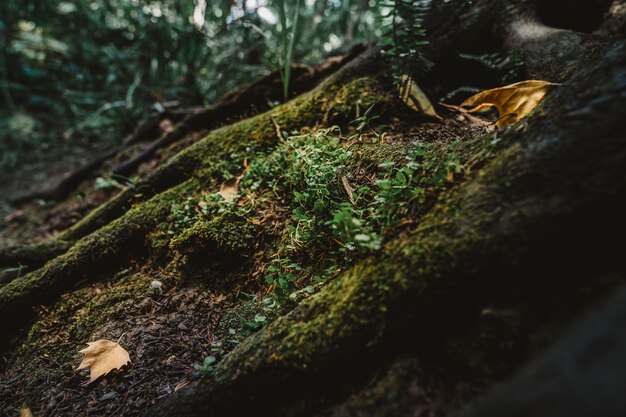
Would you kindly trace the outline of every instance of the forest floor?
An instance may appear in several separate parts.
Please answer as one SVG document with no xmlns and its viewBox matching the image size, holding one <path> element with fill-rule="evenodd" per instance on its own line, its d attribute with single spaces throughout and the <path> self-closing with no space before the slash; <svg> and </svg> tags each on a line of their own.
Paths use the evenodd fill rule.
<svg viewBox="0 0 626 417">
<path fill-rule="evenodd" d="M 22 346 L 2 358 L 6 370 L 0 381 L 0 395 L 9 404 L 2 415 L 12 415 L 17 404 L 36 404 L 37 415 L 135 415 L 201 377 L 204 373 L 195 369 L 209 355 L 219 358 L 275 317 L 293 307 L 285 305 L 273 311 L 271 291 L 262 281 L 262 262 L 250 268 L 251 277 L 225 286 L 214 284 L 206 268 L 192 278 L 182 279 L 164 266 L 159 268 L 142 266 L 141 262 L 132 262 L 109 279 L 90 284 L 80 282 L 52 307 L 39 307 L 37 326 L 33 327 Z M 553 293 L 545 292 L 543 302 L 529 301 L 524 294 L 495 294 L 471 309 L 472 313 L 461 323 L 449 323 L 446 317 L 437 317 L 436 323 L 454 326 L 448 335 L 431 328 L 426 341 L 415 335 L 408 338 L 412 343 L 419 340 L 419 346 L 406 346 L 402 362 L 389 364 L 383 357 L 379 366 L 383 381 L 373 380 L 358 400 L 369 409 L 379 396 L 378 389 L 390 380 L 407 390 L 403 395 L 419 417 L 446 414 L 487 390 L 548 344 L 553 330 L 570 321 L 582 307 L 603 296 L 620 281 L 615 277 L 602 277 L 567 289 L 555 288 Z M 387 127 L 383 137 L 373 133 L 360 134 L 340 144 L 355 155 L 372 155 L 372 146 L 389 161 L 405 159 L 412 143 L 444 145 L 481 136 L 494 129 L 488 124 L 444 110 L 446 120 L 436 123 L 425 120 L 416 127 L 396 119 L 396 128 Z M 35 242 L 51 237 L 80 219 L 82 214 L 109 199 L 114 192 L 94 188 L 97 172 L 80 186 L 80 191 L 55 206 L 33 205 L 6 220 L 3 235 L 6 241 L 17 239 Z M 114 372 L 98 383 L 86 384 L 86 373 L 75 371 L 81 356 L 77 352 L 85 341 L 107 338 L 121 337 L 121 342 L 132 354 L 132 363 L 121 372 Z M 258 223 L 281 229 L 292 214 L 287 207 L 273 206 L 261 211 Z M 361 161 L 345 174 L 357 183 L 368 182 L 373 164 Z M 385 240 L 391 240 L 401 235 L 411 222 L 401 221 L 386 231 Z M 467 174 L 445 171 L 442 181 L 450 186 Z M 160 162 L 158 156 L 144 163 L 139 170 L 145 174 Z M 557 298 L 562 308 L 555 317 L 551 307 Z M 263 260 L 266 247 L 260 246 L 254 258 Z M 319 251 L 305 256 L 324 256 Z M 329 410 L 327 415 L 336 415 L 337 410 Z M 417 117 L 407 112 L 405 118 Z"/>
<path fill-rule="evenodd" d="M 626 50 L 622 33 L 590 37 L 583 55 L 578 32 L 543 28 L 580 60 L 566 66 L 537 58 L 546 52 L 530 41 L 527 73 L 496 72 L 483 61 L 451 82 L 446 76 L 456 72 L 461 53 L 440 57 L 425 85 L 442 117 L 440 121 L 408 107 L 398 95 L 377 47 L 362 47 L 313 68 L 296 67 L 301 81 L 287 103 L 268 106 L 266 98 L 281 91 L 276 73 L 237 90 L 208 108 L 173 121 L 165 114 L 147 123 L 151 134 L 133 138 L 67 185 L 11 205 L 0 228 L 0 307 L 2 340 L 0 364 L 0 416 L 14 416 L 27 406 L 36 416 L 115 415 L 239 415 L 252 409 L 260 415 L 309 416 L 430 416 L 451 414 L 509 378 L 547 348 L 577 320 L 626 282 L 618 250 L 609 237 L 622 234 L 624 191 L 623 103 L 626 76 Z M 528 79 L 532 74 L 562 82 L 528 118 L 499 129 L 495 111 L 479 117 L 441 105 L 467 81 L 474 76 L 484 89 Z M 131 364 L 89 383 L 87 370 L 77 370 L 85 344 L 102 338 L 117 341 L 130 353 Z M 479 28 L 492 12 L 487 1 L 461 7 L 470 23 L 480 10 Z M 433 47 L 444 52 L 449 31 L 433 38 Z M 58 164 L 40 170 L 52 179 Z M 453 44 L 463 44 L 468 35 L 460 32 Z"/>
</svg>

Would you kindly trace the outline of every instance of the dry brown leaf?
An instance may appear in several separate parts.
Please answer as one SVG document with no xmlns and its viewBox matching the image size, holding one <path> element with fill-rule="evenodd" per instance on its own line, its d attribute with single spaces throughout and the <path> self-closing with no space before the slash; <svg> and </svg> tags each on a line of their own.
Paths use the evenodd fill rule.
<svg viewBox="0 0 626 417">
<path fill-rule="evenodd" d="M 218 193 L 223 199 L 230 203 L 234 201 L 239 192 L 238 188 L 239 182 L 242 177 L 239 176 L 226 181 L 221 184 L 220 189 Z"/>
<path fill-rule="evenodd" d="M 487 90 L 477 94 L 469 98 L 462 103 L 460 107 L 472 107 L 466 111 L 471 113 L 478 112 L 492 107 L 496 108 L 499 114 L 499 118 L 496 123 L 497 127 L 502 127 L 513 123 L 527 116 L 544 98 L 551 87 L 559 84 L 538 80 L 529 80 L 494 89 Z"/>
<path fill-rule="evenodd" d="M 167 118 L 163 119 L 159 122 L 159 128 L 165 133 L 170 133 L 174 130 L 174 126 L 171 120 Z"/>
<path fill-rule="evenodd" d="M 400 79 L 400 83 L 398 88 L 398 92 L 402 101 L 414 110 L 435 118 L 439 120 L 443 120 L 443 118 L 437 114 L 432 104 L 426 95 L 414 81 L 412 78 L 407 75 L 403 75 Z"/>
<path fill-rule="evenodd" d="M 106 374 L 115 369 L 119 369 L 130 362 L 130 358 L 128 352 L 117 343 L 106 339 L 101 339 L 94 342 L 87 343 L 88 347 L 79 351 L 84 357 L 77 370 L 90 367 L 90 382 L 94 381 L 101 376 Z"/>
<path fill-rule="evenodd" d="M 19 417 L 33 417 L 33 414 L 29 407 L 25 405 L 23 405 L 20 410 Z"/>
</svg>

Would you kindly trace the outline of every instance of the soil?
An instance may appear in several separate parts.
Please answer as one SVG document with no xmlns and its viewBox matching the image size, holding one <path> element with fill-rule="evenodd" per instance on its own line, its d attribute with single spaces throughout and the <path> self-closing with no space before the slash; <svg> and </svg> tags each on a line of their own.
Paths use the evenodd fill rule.
<svg viewBox="0 0 626 417">
<path fill-rule="evenodd" d="M 125 303 L 92 334 L 93 339 L 120 337 L 120 344 L 131 353 L 131 364 L 88 385 L 88 371 L 75 371 L 82 357 L 77 351 L 85 347 L 72 333 L 67 331 L 67 323 L 77 319 L 81 312 L 77 311 L 62 320 L 57 316 L 40 321 L 41 327 L 37 330 L 43 336 L 35 346 L 26 346 L 19 356 L 34 358 L 35 363 L 14 367 L 12 374 L 4 374 L 0 383 L 1 396 L 5 400 L 12 398 L 24 398 L 23 390 L 28 381 L 32 367 L 45 368 L 48 378 L 44 381 L 38 381 L 45 386 L 36 402 L 42 408 L 33 410 L 37 416 L 104 415 L 108 416 L 135 415 L 161 398 L 175 392 L 200 376 L 200 372 L 194 370 L 194 364 L 202 363 L 204 357 L 211 353 L 212 344 L 217 342 L 213 332 L 224 310 L 228 306 L 223 295 L 215 294 L 198 283 L 187 286 L 156 289 L 150 288 L 152 278 L 158 280 L 159 275 L 137 277 L 144 288 L 144 294 L 139 296 L 130 303 Z M 65 364 L 58 364 L 51 361 L 50 349 L 65 349 L 74 353 L 75 359 Z M 81 291 L 80 297 L 91 297 L 108 290 L 117 283 L 101 283 L 88 288 L 85 292 Z M 17 411 L 11 406 L 4 405 L 0 415 L 13 416 Z"/>
</svg>

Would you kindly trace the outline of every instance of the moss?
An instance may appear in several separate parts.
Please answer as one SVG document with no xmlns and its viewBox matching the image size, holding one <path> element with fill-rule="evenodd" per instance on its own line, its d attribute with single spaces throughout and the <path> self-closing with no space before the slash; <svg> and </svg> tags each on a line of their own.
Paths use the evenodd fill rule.
<svg viewBox="0 0 626 417">
<path fill-rule="evenodd" d="M 182 151 L 156 170 L 144 181 L 136 186 L 136 190 L 126 190 L 116 196 L 109 202 L 101 206 L 78 223 L 59 235 L 58 239 L 73 241 L 92 232 L 123 214 L 134 202 L 144 199 L 193 177 L 197 178 L 205 186 L 211 186 L 215 180 L 216 168 L 221 160 L 232 159 L 238 165 L 243 167 L 243 161 L 252 157 L 260 151 L 276 145 L 279 139 L 276 134 L 273 118 L 285 131 L 299 131 L 303 129 L 346 122 L 353 119 L 357 113 L 357 109 L 372 103 L 379 103 L 382 107 L 391 99 L 373 76 L 356 78 L 350 71 L 343 71 L 340 75 L 323 84 L 317 89 L 264 113 L 214 131 L 201 140 Z"/>
<path fill-rule="evenodd" d="M 306 361 L 328 348 L 337 340 L 349 334 L 351 328 L 361 325 L 373 326 L 368 340 L 359 339 L 358 343 L 375 343 L 380 331 L 384 332 L 380 325 L 386 314 L 384 300 L 404 291 L 408 285 L 410 274 L 416 271 L 425 272 L 424 265 L 408 262 L 406 258 L 418 252 L 424 257 L 425 249 L 418 245 L 395 246 L 389 242 L 386 250 L 370 261 L 363 261 L 338 281 L 330 282 L 329 287 L 339 286 L 332 292 L 332 296 L 320 295 L 314 299 L 316 313 L 320 316 L 310 321 L 288 322 L 283 330 L 274 330 L 283 335 L 285 353 L 273 347 L 274 356 L 272 360 L 281 361 Z M 422 149 L 425 153 L 419 158 L 420 163 L 418 183 L 426 190 L 424 201 L 412 212 L 414 223 L 418 228 L 425 227 L 426 234 L 431 226 L 425 226 L 419 221 L 428 221 L 428 208 L 437 203 L 439 216 L 443 218 L 458 218 L 460 197 L 450 190 L 473 177 L 478 169 L 497 153 L 491 137 L 480 135 L 465 137 L 463 141 L 447 140 L 430 144 Z M 390 143 L 370 142 L 366 140 L 349 146 L 353 156 L 348 160 L 349 170 L 367 179 L 379 172 L 378 166 L 381 162 L 394 161 L 400 164 L 406 163 L 407 154 L 416 149 L 416 144 L 409 140 Z M 318 252 L 323 251 L 325 261 L 338 266 L 347 256 L 343 253 L 332 250 L 327 245 L 307 247 L 306 256 L 301 258 L 302 271 L 310 270 L 311 264 L 319 262 Z M 439 181 L 451 168 L 450 161 L 463 165 L 463 170 L 448 180 Z M 255 305 L 259 314 L 267 314 L 257 301 Z M 281 303 L 282 312 L 290 310 L 293 306 Z M 387 234 L 388 241 L 397 237 L 397 231 Z M 300 285 L 309 285 L 310 280 L 299 280 Z M 405 270 L 396 265 L 408 265 Z M 328 340 L 329 346 L 319 345 Z M 300 355 L 300 359 L 294 358 L 293 354 Z M 436 222 L 437 227 L 445 223 Z M 320 333 L 325 336 L 318 340 Z M 326 289 L 321 294 L 328 294 Z M 345 303 L 348 298 L 353 301 Z M 302 306 L 309 302 L 304 300 Z M 284 237 L 276 239 L 282 241 Z"/>
<path fill-rule="evenodd" d="M 340 124 L 352 121 L 358 116 L 363 114 L 366 110 L 372 107 L 374 112 L 379 115 L 385 114 L 388 109 L 389 103 L 389 98 L 378 93 L 381 87 L 378 81 L 368 77 L 362 77 L 342 86 L 336 92 L 333 100 L 325 113 L 325 121 L 332 120 L 335 124 Z"/>
<path fill-rule="evenodd" d="M 156 196 L 133 206 L 115 220 L 78 241 L 67 253 L 55 259 L 44 268 L 0 290 L 0 312 L 17 311 L 19 304 L 30 305 L 32 299 L 52 300 L 54 296 L 83 279 L 94 279 L 101 267 L 118 268 L 126 258 L 139 256 L 149 247 L 158 258 L 164 252 L 176 252 L 189 257 L 226 258 L 246 256 L 251 253 L 253 229 L 247 219 L 231 214 L 199 220 L 189 227 L 177 231 L 173 226 L 172 205 L 217 189 L 225 171 L 217 161 L 229 159 L 229 171 L 244 166 L 244 160 L 270 148 L 278 142 L 270 114 L 286 131 L 352 119 L 356 114 L 356 108 L 365 109 L 373 103 L 384 105 L 387 98 L 376 81 L 368 77 L 355 79 L 347 84 L 332 85 L 279 107 L 272 111 L 218 130 L 179 154 L 155 173 L 149 181 Z M 450 248 L 442 247 L 438 242 L 440 232 L 429 235 L 428 227 L 438 227 L 457 218 L 459 196 L 447 190 L 466 179 L 492 155 L 488 138 L 469 138 L 464 142 L 443 141 L 429 146 L 422 161 L 424 181 L 428 181 L 443 169 L 449 169 L 448 161 L 456 158 L 471 167 L 450 180 L 432 183 L 429 192 L 446 204 L 431 213 L 426 209 L 416 213 L 417 229 L 390 241 L 381 253 L 362 260 L 323 288 L 319 294 L 304 299 L 293 312 L 276 320 L 264 331 L 254 335 L 216 367 L 216 378 L 230 379 L 234 368 L 250 375 L 261 367 L 304 368 L 340 351 L 349 352 L 354 345 L 365 351 L 378 345 L 385 334 L 390 309 L 406 291 L 421 291 L 431 283 L 416 276 L 437 277 L 437 270 L 462 242 L 451 241 Z M 134 276 L 121 279 L 104 293 L 87 300 L 88 292 L 77 292 L 72 299 L 64 298 L 60 304 L 73 311 L 68 332 L 72 339 L 81 340 L 88 337 L 107 320 L 141 297 L 147 284 L 145 277 Z M 402 161 L 411 148 L 408 141 L 400 144 L 367 143 L 354 145 L 359 151 L 349 165 L 352 170 L 364 169 L 363 177 L 376 173 L 378 164 L 389 160 Z M 308 252 L 306 262 L 313 263 L 320 258 Z M 35 326 L 29 342 L 42 335 Z M 71 361 L 59 353 L 59 360 Z M 340 258 L 340 251 L 331 255 Z"/>
<path fill-rule="evenodd" d="M 5 314 L 19 313 L 24 320 L 29 317 L 30 306 L 41 303 L 49 303 L 65 290 L 84 280 L 91 281 L 115 270 L 132 256 L 143 252 L 145 236 L 159 224 L 170 212 L 171 204 L 194 187 L 195 181 L 189 181 L 158 195 L 144 203 L 137 206 L 121 217 L 93 233 L 81 239 L 66 252 L 49 262 L 42 268 L 15 280 L 0 289 L 0 313 Z M 11 327 L 11 323 L 4 323 L 5 326 Z"/>
<path fill-rule="evenodd" d="M 270 362 L 288 362 L 297 367 L 304 366 L 320 355 L 323 356 L 333 348 L 340 341 L 357 335 L 355 330 L 359 329 L 357 342 L 372 346 L 384 332 L 383 318 L 387 310 L 385 301 L 393 294 L 401 291 L 407 287 L 408 283 L 407 277 L 399 273 L 386 264 L 377 264 L 365 262 L 354 268 L 340 279 L 331 283 L 328 288 L 323 291 L 308 304 L 319 314 L 299 318 L 298 322 L 277 321 L 278 332 L 284 335 L 280 344 L 271 354 Z M 365 326 L 369 330 L 363 331 Z"/>
<path fill-rule="evenodd" d="M 284 373 L 296 374 L 319 368 L 343 359 L 350 360 L 370 353 L 382 344 L 392 322 L 391 315 L 397 315 L 404 299 L 419 300 L 422 295 L 443 287 L 466 272 L 467 261 L 478 247 L 479 252 L 491 250 L 487 246 L 475 244 L 496 237 L 484 233 L 484 226 L 498 219 L 499 213 L 480 213 L 475 217 L 476 207 L 468 207 L 467 198 L 472 192 L 473 185 L 481 182 L 485 175 L 476 175 L 495 155 L 503 155 L 501 159 L 509 160 L 520 151 L 513 147 L 511 152 L 502 152 L 501 148 L 508 145 L 487 136 L 465 137 L 463 141 L 447 140 L 427 146 L 421 162 L 423 181 L 436 198 L 429 208 L 418 212 L 413 226 L 388 239 L 382 251 L 359 261 L 346 271 L 323 287 L 319 293 L 302 301 L 293 311 L 277 319 L 267 327 L 245 340 L 218 364 L 205 388 L 210 393 L 214 386 L 230 385 L 236 380 L 262 384 Z M 376 166 L 380 159 L 400 159 L 411 147 L 401 146 L 399 152 L 384 144 L 379 151 L 363 146 L 351 162 L 352 167 Z M 432 181 L 442 169 L 450 169 L 448 163 L 452 160 L 461 162 L 464 168 L 461 172 L 445 181 Z M 498 160 L 490 166 L 499 165 Z"/>
<path fill-rule="evenodd" d="M 386 101 L 386 95 L 374 79 L 358 78 L 344 84 L 337 80 L 268 112 L 217 130 L 180 153 L 154 172 L 143 184 L 139 184 L 137 190 L 144 190 L 147 196 L 167 189 L 146 202 L 136 205 L 119 217 L 138 196 L 136 191 L 127 190 L 61 235 L 59 239 L 73 239 L 88 234 L 74 245 L 68 252 L 52 261 L 44 268 L 19 279 L 0 289 L 0 313 L 25 312 L 33 302 L 48 302 L 65 289 L 82 279 L 92 278 L 93 271 L 103 266 L 113 267 L 144 246 L 143 241 L 168 215 L 172 202 L 178 201 L 186 193 L 192 194 L 203 187 L 215 187 L 215 164 L 225 158 L 234 158 L 242 167 L 244 159 L 278 143 L 272 117 L 286 130 L 290 131 L 323 123 L 332 123 L 341 115 L 350 118 L 356 113 L 357 103 L 365 97 L 367 101 Z M 162 236 L 156 244 L 164 244 Z"/>
<path fill-rule="evenodd" d="M 58 255 L 65 253 L 44 269 L 35 272 L 0 290 L 0 312 L 4 312 L 22 303 L 24 311 L 30 303 L 29 299 L 46 295 L 42 301 L 46 302 L 76 280 L 65 280 L 65 275 L 83 278 L 90 262 L 97 268 L 99 262 L 109 263 L 104 259 L 123 259 L 118 256 L 122 246 L 144 246 L 131 240 L 140 240 L 149 234 L 149 244 L 156 253 L 163 253 L 167 239 L 163 231 L 154 231 L 165 218 L 168 207 L 167 199 L 176 199 L 193 183 L 196 192 L 216 187 L 220 161 L 230 159 L 233 165 L 243 167 L 244 161 L 278 143 L 274 120 L 286 131 L 298 131 L 352 120 L 359 109 L 374 103 L 386 103 L 390 99 L 376 79 L 377 67 L 364 65 L 346 67 L 314 90 L 267 112 L 214 131 L 198 142 L 176 155 L 133 189 L 124 190 L 51 241 L 34 248 L 41 257 L 40 265 Z M 138 205 L 154 195 L 158 196 Z"/>
<path fill-rule="evenodd" d="M 224 215 L 207 221 L 199 221 L 189 228 L 184 230 L 181 234 L 172 239 L 170 243 L 170 248 L 182 254 L 189 255 L 204 253 L 217 258 L 224 256 L 228 258 L 233 257 L 248 257 L 252 247 L 253 227 L 243 218 L 233 215 Z"/>
</svg>

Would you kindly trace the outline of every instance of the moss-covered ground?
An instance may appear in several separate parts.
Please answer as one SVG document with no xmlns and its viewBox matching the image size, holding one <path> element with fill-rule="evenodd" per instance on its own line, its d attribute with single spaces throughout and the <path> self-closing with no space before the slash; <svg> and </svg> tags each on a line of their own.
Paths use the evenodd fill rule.
<svg viewBox="0 0 626 417">
<path fill-rule="evenodd" d="M 368 65 L 342 71 L 313 91 L 269 111 L 210 132 L 122 191 L 46 244 L 59 250 L 42 266 L 0 287 L 0 313 L 16 319 L 2 324 L 11 349 L 2 359 L 2 412 L 15 413 L 24 402 L 38 415 L 135 415 L 201 377 L 208 393 L 241 381 L 229 395 L 250 399 L 247 387 L 255 386 L 261 399 L 292 393 L 307 406 L 305 388 L 317 389 L 308 377 L 328 376 L 334 368 L 351 371 L 324 380 L 326 395 L 313 401 L 316 411 L 335 403 L 338 415 L 378 404 L 386 410 L 422 404 L 430 413 L 445 410 L 475 395 L 515 369 L 532 349 L 532 339 L 542 324 L 537 315 L 549 316 L 551 297 L 561 296 L 565 312 L 574 311 L 589 286 L 595 296 L 621 279 L 602 276 L 576 282 L 564 296 L 558 287 L 548 289 L 546 299 L 535 302 L 525 276 L 538 271 L 510 268 L 527 255 L 526 227 L 544 227 L 531 210 L 508 212 L 504 196 L 513 188 L 513 204 L 533 196 L 510 170 L 525 176 L 518 164 L 525 164 L 524 122 L 505 131 L 494 131 L 488 124 L 442 110 L 444 121 L 431 120 L 410 110 L 394 98 L 389 80 Z M 117 340 L 130 351 L 132 365 L 86 386 L 86 374 L 74 371 L 85 343 L 101 338 Z M 397 384 L 405 383 L 416 389 L 402 390 L 394 400 L 385 397 Z M 222 399 L 206 398 L 206 408 L 219 403 Z M 556 195 L 561 190 L 550 182 L 546 189 Z M 528 183 L 543 187 L 536 175 Z M 500 281 L 493 270 L 507 273 Z"/>
<path fill-rule="evenodd" d="M 410 130 L 397 130 L 392 119 L 374 112 L 362 127 L 350 122 L 374 104 L 359 96 L 359 105 L 343 109 L 351 98 L 346 87 L 337 93 L 336 100 L 318 120 L 323 124 L 330 112 L 346 113 L 344 127 L 284 126 L 286 140 L 273 148 L 226 149 L 224 156 L 212 145 L 206 157 L 220 162 L 198 172 L 191 179 L 133 209 L 107 227 L 114 229 L 121 222 L 142 229 L 145 242 L 134 244 L 139 248 L 120 272 L 101 274 L 107 280 L 89 285 L 90 277 L 42 312 L 7 364 L 6 376 L 18 376 L 18 395 L 34 407 L 50 412 L 58 400 L 51 399 L 52 386 L 71 386 L 82 381 L 73 369 L 82 344 L 100 337 L 116 338 L 122 336 L 131 351 L 146 350 L 145 340 L 127 326 L 129 322 L 152 320 L 153 309 L 180 291 L 203 295 L 173 315 L 187 316 L 187 308 L 216 303 L 227 306 L 210 320 L 216 325 L 197 335 L 189 328 L 181 334 L 201 340 L 203 348 L 187 356 L 187 379 L 193 379 L 199 373 L 192 367 L 210 357 L 208 371 L 234 346 L 314 294 L 361 259 L 376 254 L 386 242 L 418 226 L 420 219 L 446 190 L 474 175 L 475 170 L 494 154 L 495 143 L 482 127 L 464 125 L 451 121 L 444 125 L 427 121 Z M 231 202 L 220 195 L 220 183 L 237 178 L 237 194 Z M 277 136 L 271 122 L 264 132 L 234 131 L 239 135 L 258 137 Z M 92 235 L 65 255 L 66 262 L 81 254 L 80 247 L 94 244 Z M 145 367 L 132 365 L 127 376 L 146 371 Z M 241 127 L 263 125 L 256 118 L 245 122 Z M 207 318 L 198 316 L 191 321 L 198 325 Z M 329 308 L 341 308 L 341 302 L 331 302 Z M 393 280 L 384 282 L 382 291 L 392 285 Z M 314 353 L 299 350 L 298 355 L 306 356 Z M 36 357 L 41 360 L 26 362 L 26 357 Z M 137 256 L 146 261 L 138 268 Z M 225 139 L 225 133 L 208 143 Z M 106 229 L 103 234 L 113 237 Z"/>
</svg>

